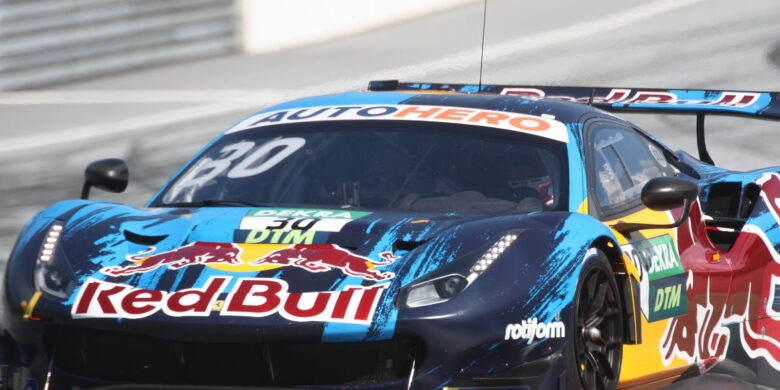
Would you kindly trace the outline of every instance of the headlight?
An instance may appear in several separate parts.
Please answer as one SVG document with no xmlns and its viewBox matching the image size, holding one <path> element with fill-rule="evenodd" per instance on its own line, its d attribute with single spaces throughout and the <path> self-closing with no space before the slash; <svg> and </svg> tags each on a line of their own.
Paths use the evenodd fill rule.
<svg viewBox="0 0 780 390">
<path fill-rule="evenodd" d="M 34 280 L 36 289 L 54 297 L 61 299 L 67 298 L 73 290 L 75 283 L 72 272 L 63 256 L 57 256 L 58 244 L 63 228 L 61 224 L 55 223 L 49 229 L 41 246 L 37 260 L 35 269 Z"/>
<path fill-rule="evenodd" d="M 401 299 L 405 306 L 411 308 L 425 306 L 435 304 L 446 301 L 461 292 L 480 275 L 485 272 L 490 265 L 503 254 L 506 250 L 518 237 L 518 233 L 510 233 L 504 235 L 500 238 L 483 253 L 475 263 L 469 268 L 467 272 L 460 271 L 413 284 L 405 289 L 405 293 L 401 293 Z M 464 277 L 461 273 L 465 274 L 468 273 L 468 277 Z"/>
<path fill-rule="evenodd" d="M 445 301 L 461 292 L 468 284 L 467 279 L 460 275 L 454 274 L 417 284 L 410 287 L 406 296 L 406 307 L 417 307 L 429 305 Z"/>
</svg>

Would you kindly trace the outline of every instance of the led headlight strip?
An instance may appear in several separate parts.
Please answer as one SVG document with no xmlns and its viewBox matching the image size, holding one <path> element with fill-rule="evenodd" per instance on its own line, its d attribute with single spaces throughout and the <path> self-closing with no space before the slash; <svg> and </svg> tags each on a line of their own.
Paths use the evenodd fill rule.
<svg viewBox="0 0 780 390">
<path fill-rule="evenodd" d="M 45 236 L 41 245 L 34 272 L 34 281 L 36 289 L 54 297 L 61 299 L 65 299 L 68 295 L 70 290 L 73 286 L 72 273 L 67 265 L 67 260 L 57 257 L 56 253 L 58 249 L 59 241 L 63 231 L 63 225 L 56 223 L 50 227 Z"/>
<path fill-rule="evenodd" d="M 63 226 L 58 224 L 53 224 L 50 228 L 47 234 L 39 253 L 38 260 L 39 262 L 48 263 L 52 260 Z"/>
<path fill-rule="evenodd" d="M 471 276 L 467 279 L 472 280 L 484 272 L 518 237 L 518 234 L 511 233 L 503 236 L 492 245 L 479 259 L 470 269 Z"/>
</svg>

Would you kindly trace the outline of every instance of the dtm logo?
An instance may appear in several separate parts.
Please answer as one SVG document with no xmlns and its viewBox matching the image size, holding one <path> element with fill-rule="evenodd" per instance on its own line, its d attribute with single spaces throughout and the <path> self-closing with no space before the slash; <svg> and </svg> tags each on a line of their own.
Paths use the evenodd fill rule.
<svg viewBox="0 0 780 390">
<path fill-rule="evenodd" d="M 393 278 L 395 274 L 391 272 L 382 272 L 374 270 L 376 266 L 384 266 L 393 263 L 398 257 L 389 252 L 382 252 L 379 256 L 383 258 L 385 262 L 375 262 L 368 258 L 355 255 L 344 249 L 331 244 L 321 245 L 295 245 L 275 251 L 264 257 L 250 262 L 250 264 L 257 265 L 269 264 L 299 267 L 311 272 L 322 272 L 337 269 L 348 275 L 360 277 L 367 280 L 382 281 Z"/>
<path fill-rule="evenodd" d="M 505 335 L 505 340 L 510 340 L 527 339 L 530 345 L 535 339 L 556 338 L 565 338 L 565 326 L 563 322 L 557 321 L 548 323 L 538 322 L 537 318 L 533 318 L 529 321 L 524 320 L 519 324 L 511 324 L 507 325 Z"/>
</svg>

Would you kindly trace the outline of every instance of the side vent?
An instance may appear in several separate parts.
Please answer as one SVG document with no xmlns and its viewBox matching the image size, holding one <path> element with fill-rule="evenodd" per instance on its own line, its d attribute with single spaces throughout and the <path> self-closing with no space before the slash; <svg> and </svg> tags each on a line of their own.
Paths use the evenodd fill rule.
<svg viewBox="0 0 780 390">
<path fill-rule="evenodd" d="M 154 236 L 137 234 L 129 231 L 125 229 L 123 233 L 126 240 L 137 244 L 149 246 L 155 245 L 164 239 L 168 237 L 168 235 Z"/>
</svg>

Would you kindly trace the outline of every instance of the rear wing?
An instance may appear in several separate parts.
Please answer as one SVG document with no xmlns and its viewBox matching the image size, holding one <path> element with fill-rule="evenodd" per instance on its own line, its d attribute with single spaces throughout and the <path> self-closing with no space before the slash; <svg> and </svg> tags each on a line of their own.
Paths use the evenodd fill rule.
<svg viewBox="0 0 780 390">
<path fill-rule="evenodd" d="M 542 98 L 562 100 L 586 104 L 611 112 L 654 113 L 663 113 L 697 115 L 697 142 L 700 160 L 711 164 L 713 163 L 706 149 L 704 133 L 704 119 L 707 114 L 750 117 L 762 119 L 780 120 L 780 92 L 672 89 L 587 87 L 545 86 L 494 85 L 416 83 L 399 82 L 395 80 L 373 81 L 369 83 L 369 91 L 399 91 L 440 92 L 516 95 L 533 98 Z"/>
</svg>

